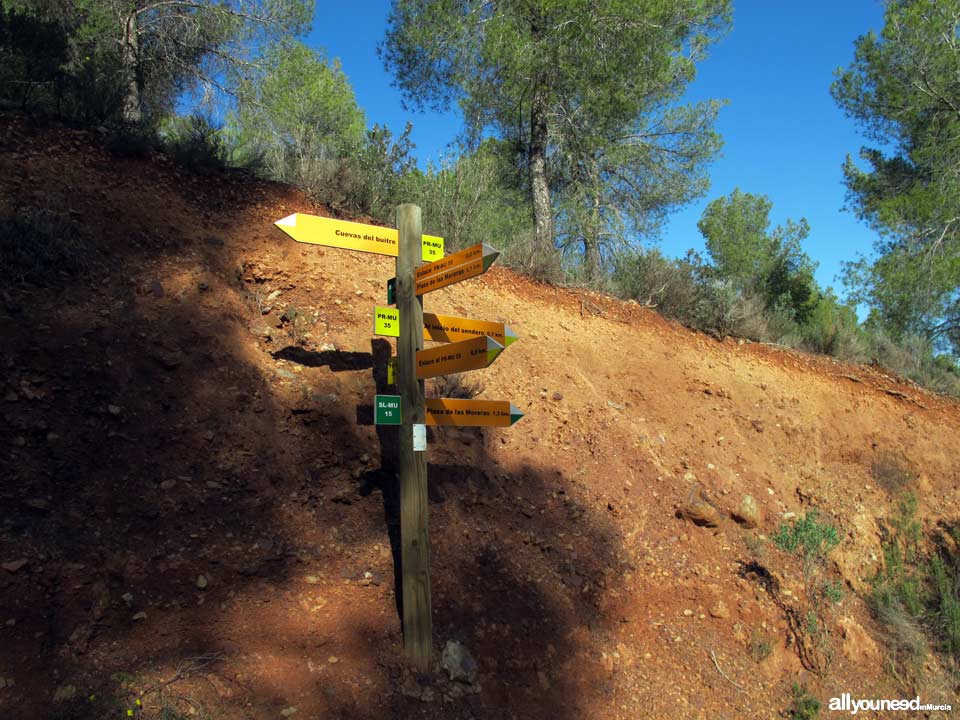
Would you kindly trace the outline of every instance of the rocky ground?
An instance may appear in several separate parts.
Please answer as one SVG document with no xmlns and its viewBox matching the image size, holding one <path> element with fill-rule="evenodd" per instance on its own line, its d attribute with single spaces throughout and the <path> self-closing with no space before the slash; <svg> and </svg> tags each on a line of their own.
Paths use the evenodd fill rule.
<svg viewBox="0 0 960 720">
<path fill-rule="evenodd" d="M 880 540 L 895 504 L 870 472 L 877 457 L 893 455 L 917 470 L 916 488 L 926 528 L 960 516 L 958 472 L 960 405 L 875 369 L 732 339 L 720 342 L 667 322 L 650 310 L 584 291 L 544 286 L 502 268 L 427 296 L 426 310 L 506 322 L 521 336 L 489 369 L 466 376 L 483 386 L 482 398 L 510 400 L 527 415 L 511 429 L 447 429 L 430 435 L 430 525 L 436 668 L 416 674 L 404 664 L 394 575 L 399 528 L 393 472 L 381 462 L 391 437 L 369 423 L 388 341 L 371 336 L 373 305 L 383 304 L 393 259 L 293 243 L 271 223 L 293 212 L 324 214 L 296 191 L 234 174 L 188 176 L 164 158 L 114 159 L 96 132 L 31 126 L 22 116 L 0 115 L 0 217 L 42 217 L 62 242 L 70 272 L 49 271 L 23 279 L 5 269 L 0 281 L 0 715 L 8 718 L 191 717 L 217 718 L 772 718 L 789 706 L 794 682 L 824 703 L 846 691 L 858 697 L 908 697 L 884 669 L 885 641 L 862 600 L 882 557 Z M 841 542 L 816 572 L 844 589 L 839 603 L 816 606 L 801 561 L 769 542 L 774 531 L 813 509 L 837 526 Z M 951 689 L 930 683 L 925 701 L 951 700 Z M 820 612 L 818 634 L 805 620 Z"/>
</svg>

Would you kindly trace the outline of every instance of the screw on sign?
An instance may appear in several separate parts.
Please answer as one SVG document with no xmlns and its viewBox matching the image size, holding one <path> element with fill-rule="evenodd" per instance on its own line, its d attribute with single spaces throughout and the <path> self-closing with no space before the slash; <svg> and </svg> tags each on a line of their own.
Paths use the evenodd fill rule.
<svg viewBox="0 0 960 720">
<path fill-rule="evenodd" d="M 427 494 L 426 425 L 509 427 L 524 415 L 507 401 L 424 397 L 423 378 L 488 367 L 518 337 L 504 323 L 423 313 L 423 295 L 485 273 L 500 254 L 496 249 L 481 243 L 444 257 L 443 239 L 422 234 L 421 209 L 410 204 L 397 207 L 396 230 L 296 213 L 274 223 L 297 242 L 396 256 L 396 276 L 387 283 L 388 303 L 397 307 L 375 307 L 373 334 L 397 338 L 397 355 L 388 362 L 388 383 L 396 385 L 400 395 L 375 395 L 375 423 L 379 426 L 397 426 L 400 434 L 398 468 L 400 487 L 402 595 L 404 646 L 408 658 L 423 670 L 430 667 L 432 652 L 432 631 Z M 425 341 L 444 343 L 424 350 Z"/>
</svg>

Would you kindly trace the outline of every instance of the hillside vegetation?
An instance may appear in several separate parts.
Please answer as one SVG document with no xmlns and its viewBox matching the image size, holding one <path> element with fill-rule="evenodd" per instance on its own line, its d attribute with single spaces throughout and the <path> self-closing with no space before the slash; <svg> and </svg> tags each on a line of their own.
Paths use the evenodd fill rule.
<svg viewBox="0 0 960 720">
<path fill-rule="evenodd" d="M 165 154 L 117 158 L 104 132 L 37 124 L 21 114 L 0 114 L 0 366 L 4 367 L 0 432 L 0 715 L 11 718 L 191 717 L 406 718 L 730 718 L 811 717 L 839 696 L 957 701 L 960 404 L 882 369 L 688 329 L 639 304 L 591 291 L 547 285 L 504 268 L 427 296 L 427 310 L 507 322 L 521 337 L 488 369 L 461 379 L 481 386 L 480 397 L 510 400 L 526 414 L 512 429 L 450 429 L 429 438 L 430 526 L 436 654 L 453 639 L 476 658 L 479 674 L 462 682 L 441 671 L 413 675 L 404 663 L 394 584 L 398 535 L 396 485 L 369 411 L 390 342 L 371 337 L 371 315 L 395 269 L 392 259 L 292 243 L 272 222 L 294 212 L 329 213 L 298 190 L 235 171 L 186 172 Z"/>
</svg>

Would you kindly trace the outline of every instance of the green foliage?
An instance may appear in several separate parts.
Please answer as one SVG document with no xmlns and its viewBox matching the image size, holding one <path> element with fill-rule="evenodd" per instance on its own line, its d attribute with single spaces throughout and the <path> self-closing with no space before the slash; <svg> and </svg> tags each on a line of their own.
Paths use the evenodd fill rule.
<svg viewBox="0 0 960 720">
<path fill-rule="evenodd" d="M 245 80 L 241 93 L 251 100 L 229 117 L 227 130 L 235 163 L 261 165 L 268 176 L 303 187 L 309 191 L 319 191 L 323 181 L 332 177 L 341 158 L 361 143 L 364 131 L 364 115 L 358 106 L 352 89 L 338 62 L 328 62 L 324 55 L 296 41 L 289 40 L 265 49 L 258 74 Z"/>
<path fill-rule="evenodd" d="M 924 553 L 921 543 L 922 539 L 921 526 L 917 516 L 917 497 L 910 491 L 898 501 L 897 512 L 891 519 L 883 543 L 884 564 L 882 570 L 872 579 L 873 589 L 869 599 L 871 607 L 877 617 L 886 627 L 893 660 L 892 670 L 897 673 L 903 668 L 915 673 L 920 671 L 921 662 L 929 650 L 928 637 L 935 647 L 956 660 L 960 658 L 960 545 L 956 526 L 943 528 L 943 534 L 930 552 Z"/>
<path fill-rule="evenodd" d="M 556 212 L 567 244 L 584 243 L 588 267 L 598 268 L 600 244 L 632 224 L 642 227 L 655 222 L 663 207 L 695 197 L 704 187 L 699 165 L 716 151 L 717 139 L 710 129 L 716 105 L 681 108 L 675 102 L 694 75 L 695 62 L 729 22 L 729 1 L 625 3 L 618 0 L 553 2 L 512 0 L 494 5 L 478 0 L 394 0 L 380 53 L 409 104 L 446 110 L 452 101 L 458 102 L 473 139 L 490 132 L 516 145 L 516 163 L 533 212 L 533 250 L 554 254 L 553 216 Z M 688 164 L 673 151 L 690 151 Z"/>
<path fill-rule="evenodd" d="M 813 276 L 815 265 L 801 249 L 801 243 L 809 233 L 809 226 L 804 218 L 796 223 L 790 220 L 770 231 L 769 214 L 773 204 L 767 197 L 745 193 L 736 188 L 729 196 L 716 199 L 706 207 L 698 226 L 705 239 L 707 251 L 720 276 L 728 280 L 741 292 L 762 297 L 767 309 L 780 311 L 799 323 L 804 323 L 815 308 L 818 292 Z"/>
<path fill-rule="evenodd" d="M 613 257 L 639 237 L 657 237 L 670 212 L 707 192 L 710 186 L 705 166 L 719 153 L 722 143 L 719 135 L 712 129 L 723 103 L 715 101 L 665 110 L 660 114 L 650 113 L 590 148 L 582 144 L 582 138 L 591 134 L 583 125 L 593 122 L 581 114 L 565 120 L 568 134 L 579 138 L 554 158 L 556 225 L 557 241 L 576 279 L 595 284 L 603 279 Z"/>
<path fill-rule="evenodd" d="M 815 510 L 811 510 L 792 524 L 784 523 L 772 538 L 775 544 L 783 550 L 787 552 L 800 554 L 805 560 L 810 560 L 823 557 L 838 545 L 840 541 L 836 528 L 828 523 L 819 521 L 819 515 Z"/>
<path fill-rule="evenodd" d="M 811 351 L 847 359 L 856 359 L 861 353 L 860 333 L 855 309 L 852 305 L 841 303 L 831 289 L 821 293 L 800 328 L 801 346 Z"/>
<path fill-rule="evenodd" d="M 934 555 L 930 562 L 930 578 L 934 589 L 933 604 L 935 615 L 933 622 L 937 634 L 945 651 L 960 659 L 960 569 L 957 557 L 951 557 L 949 565 L 940 555 Z"/>
<path fill-rule="evenodd" d="M 755 662 L 759 663 L 765 660 L 772 654 L 773 648 L 773 643 L 771 638 L 756 631 L 753 631 L 749 644 L 749 652 L 751 657 Z"/>
<path fill-rule="evenodd" d="M 270 178 L 298 186 L 316 200 L 343 214 L 371 216 L 382 221 L 390 221 L 396 204 L 400 202 L 402 178 L 413 169 L 409 127 L 396 139 L 386 127 L 376 126 L 365 132 L 365 116 L 357 104 L 353 90 L 338 61 L 328 61 L 322 52 L 313 50 L 296 41 L 287 40 L 265 49 L 260 70 L 242 84 L 241 93 L 251 101 L 243 104 L 229 118 L 225 132 L 231 163 L 255 168 Z"/>
<path fill-rule="evenodd" d="M 821 703 L 814 697 L 810 695 L 805 684 L 793 683 L 791 690 L 792 694 L 792 703 L 790 707 L 787 711 L 787 717 L 791 720 L 813 720 L 818 717 L 821 707 Z"/>
<path fill-rule="evenodd" d="M 448 248 L 456 249 L 497 238 L 496 244 L 502 253 L 500 261 L 507 265 L 529 271 L 536 269 L 527 264 L 524 243 L 532 228 L 528 206 L 513 166 L 509 145 L 489 138 L 474 149 L 463 148 L 458 155 L 447 158 L 438 167 L 430 166 L 426 172 L 414 171 L 408 174 L 403 183 L 403 196 L 422 207 L 426 232 L 444 237 Z"/>
<path fill-rule="evenodd" d="M 882 234 L 875 247 L 877 258 L 872 261 L 862 259 L 848 265 L 845 280 L 858 299 L 874 308 L 878 323 L 897 338 L 908 333 L 921 333 L 942 348 L 950 346 L 960 353 L 960 176 L 955 172 L 960 154 L 960 78 L 955 71 L 960 59 L 960 41 L 955 22 L 960 13 L 960 0 L 887 0 L 882 34 L 868 33 L 857 40 L 854 60 L 848 69 L 839 71 L 831 92 L 840 106 L 863 127 L 873 141 L 892 148 L 890 154 L 864 147 L 860 153 L 865 169 L 848 156 L 844 168 L 850 203 L 861 218 Z"/>
<path fill-rule="evenodd" d="M 837 604 L 841 602 L 844 596 L 842 586 L 839 581 L 828 581 L 823 584 L 822 591 L 825 598 L 832 603 Z"/>
<path fill-rule="evenodd" d="M 928 337 L 911 333 L 895 338 L 869 319 L 861 334 L 862 351 L 858 359 L 875 362 L 901 376 L 912 380 L 936 391 L 960 397 L 960 377 L 951 368 L 952 363 L 950 358 L 938 360 L 934 353 L 933 344 Z"/>
<path fill-rule="evenodd" d="M 688 256 L 687 261 L 669 259 L 656 249 L 623 252 L 616 257 L 612 282 L 620 295 L 635 300 L 645 307 L 654 308 L 666 317 L 676 319 L 688 326 L 699 327 L 703 318 L 704 304 L 709 301 L 705 287 L 699 281 L 695 256 Z"/>
<path fill-rule="evenodd" d="M 257 65 L 254 52 L 272 40 L 305 30 L 313 12 L 310 0 L 224 0 L 220 1 L 80 0 L 73 2 L 48 2 L 44 0 L 0 0 L 0 61 L 0 88 L 0 96 L 11 98 L 10 87 L 19 89 L 13 98 L 33 108 L 90 123 L 114 122 L 154 128 L 185 93 L 202 100 L 214 92 L 238 95 L 243 81 Z"/>
<path fill-rule="evenodd" d="M 796 323 L 780 308 L 768 309 L 761 298 L 753 294 L 745 294 L 713 267 L 703 262 L 699 255 L 691 251 L 682 259 L 670 260 L 655 250 L 628 250 L 616 256 L 612 280 L 614 287 L 621 296 L 630 298 L 686 325 L 712 334 L 722 339 L 730 335 L 765 341 L 775 341 L 796 330 Z"/>
<path fill-rule="evenodd" d="M 918 564 L 920 552 L 919 547 L 921 526 L 916 516 L 917 504 L 916 495 L 910 492 L 903 495 L 898 503 L 898 515 L 892 519 L 893 533 L 884 544 L 884 571 L 876 580 L 876 591 L 882 601 L 897 600 L 915 617 L 920 615 L 923 609 L 921 597 L 922 570 Z"/>
<path fill-rule="evenodd" d="M 226 167 L 226 152 L 223 139 L 219 130 L 208 117 L 200 114 L 195 114 L 188 116 L 175 116 L 167 119 L 161 126 L 160 135 L 165 152 L 180 166 L 195 174 L 206 175 L 221 171 Z"/>
<path fill-rule="evenodd" d="M 55 105 L 59 87 L 64 78 L 61 68 L 67 57 L 67 39 L 61 28 L 53 22 L 5 7 L 6 3 L 0 1 L 0 98 L 4 99 L 20 109 L 32 111 L 41 108 L 51 108 Z"/>
<path fill-rule="evenodd" d="M 403 182 L 405 177 L 413 171 L 415 162 L 412 156 L 413 145 L 409 138 L 413 126 L 408 123 L 401 135 L 396 140 L 386 126 L 376 125 L 367 132 L 364 139 L 350 151 L 345 163 L 345 170 L 353 184 L 343 183 L 343 189 L 346 199 L 342 204 L 352 207 L 354 212 L 364 214 L 386 223 L 393 224 L 397 204 L 410 201 L 403 195 Z"/>
</svg>

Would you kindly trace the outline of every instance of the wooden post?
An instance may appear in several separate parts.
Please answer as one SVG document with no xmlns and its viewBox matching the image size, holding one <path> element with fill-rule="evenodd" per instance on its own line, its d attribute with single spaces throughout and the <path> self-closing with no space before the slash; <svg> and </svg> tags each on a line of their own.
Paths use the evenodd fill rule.
<svg viewBox="0 0 960 720">
<path fill-rule="evenodd" d="M 427 469 L 425 449 L 425 410 L 423 381 L 418 381 L 416 375 L 416 354 L 423 346 L 423 315 L 422 298 L 415 294 L 414 273 L 421 260 L 421 210 L 417 205 L 405 204 L 397 207 L 396 215 L 399 243 L 396 271 L 396 305 L 400 312 L 400 332 L 398 340 L 397 382 L 401 399 L 402 424 L 399 429 L 399 462 L 403 625 L 404 647 L 408 658 L 421 670 L 429 669 L 432 652 L 432 631 L 429 556 Z"/>
</svg>

